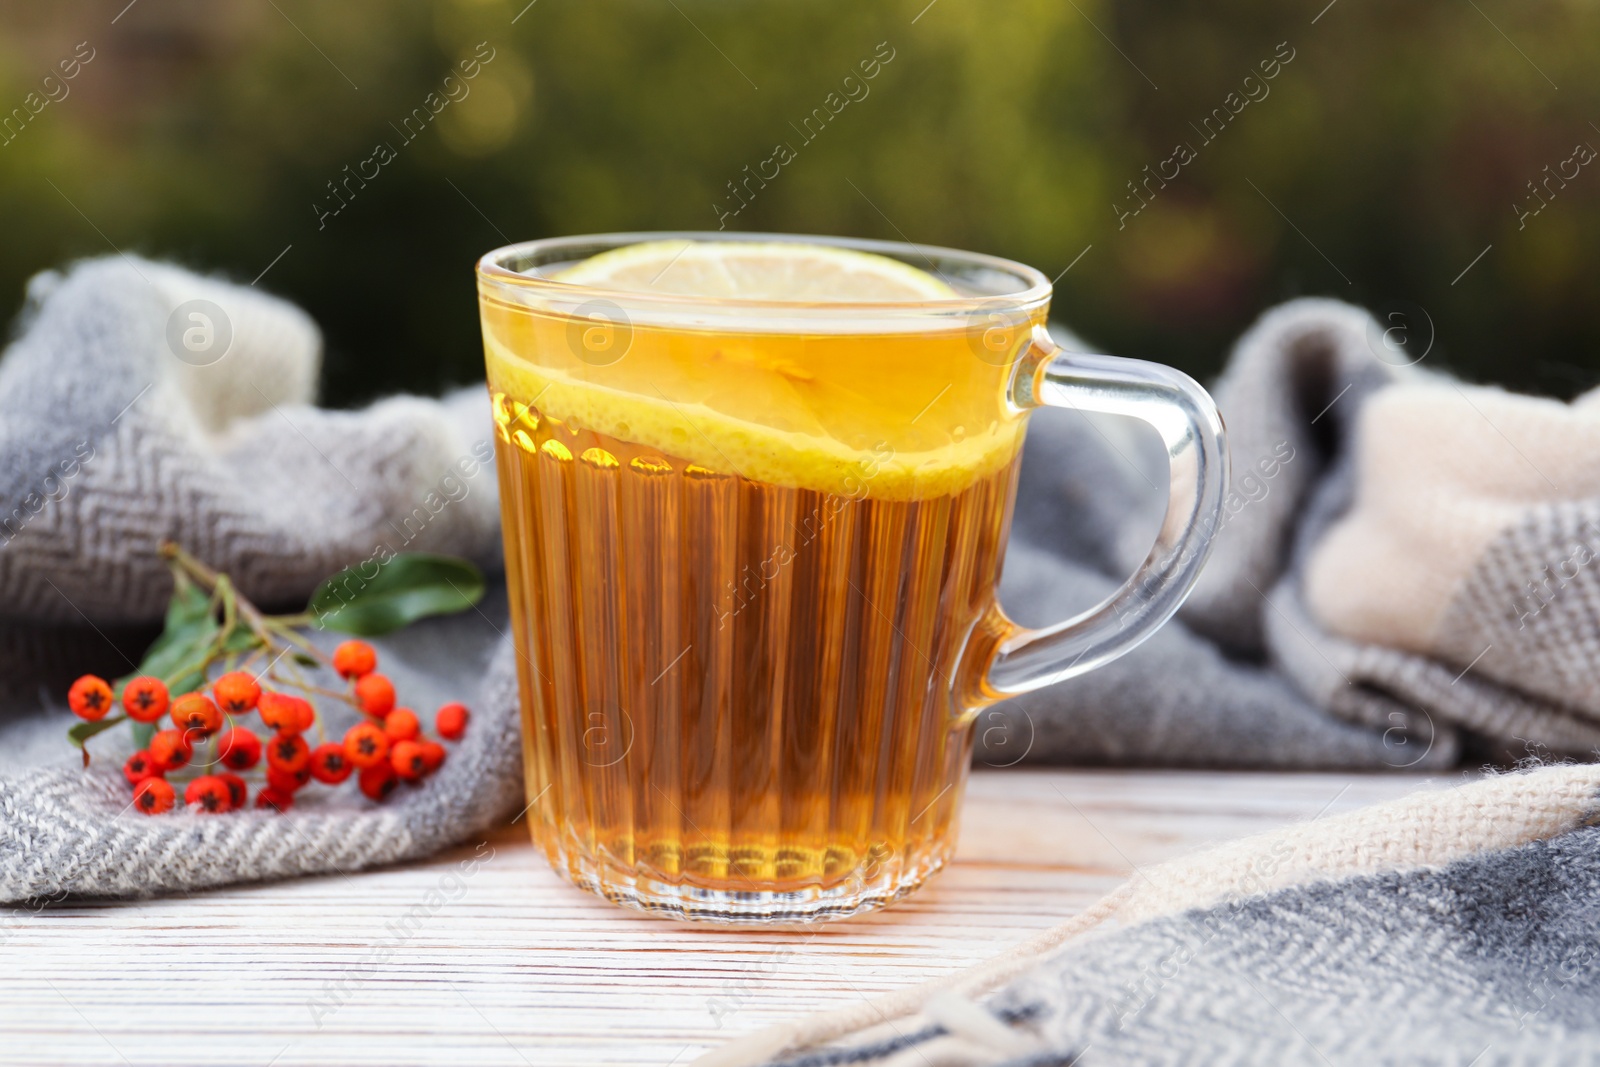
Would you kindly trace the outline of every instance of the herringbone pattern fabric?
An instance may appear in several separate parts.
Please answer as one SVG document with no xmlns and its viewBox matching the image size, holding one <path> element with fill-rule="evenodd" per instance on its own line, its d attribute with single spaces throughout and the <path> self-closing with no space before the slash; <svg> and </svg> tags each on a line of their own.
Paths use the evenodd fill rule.
<svg viewBox="0 0 1600 1067">
<path fill-rule="evenodd" d="M 1306 887 L 1155 922 L 1080 945 L 1001 998 L 1000 1006 L 1030 1005 L 1037 1033 L 1054 1047 L 1082 1051 L 1084 1064 L 1472 1064 L 1571 1064 L 1600 1062 L 1600 1027 L 1593 1012 L 1600 987 L 1592 962 L 1599 953 L 1600 830 L 1586 829 L 1565 837 L 1466 860 L 1440 870 L 1392 873 Z"/>
<path fill-rule="evenodd" d="M 487 399 L 479 388 L 439 401 L 395 397 L 354 413 L 312 407 L 321 346 L 315 326 L 296 308 L 259 292 L 141 260 L 114 256 L 34 279 L 20 335 L 0 364 L 0 665 L 8 705 L 37 707 L 41 685 L 63 730 L 71 721 L 58 702 L 65 674 L 95 668 L 124 674 L 161 618 L 172 582 L 155 549 L 166 538 L 229 574 L 258 604 L 298 608 L 322 578 L 372 557 L 377 550 L 447 552 L 497 568 L 499 533 Z M 475 709 L 472 728 L 435 778 L 379 807 L 345 795 L 282 816 L 246 811 L 219 820 L 183 815 L 151 820 L 130 811 L 117 748 L 108 740 L 96 744 L 96 763 L 85 772 L 62 737 L 60 764 L 0 779 L 0 902 L 70 893 L 134 895 L 317 872 L 340 872 L 426 854 L 474 834 L 520 808 L 521 776 L 514 671 L 508 644 L 490 669 L 489 652 L 502 641 L 495 623 L 472 615 L 422 624 L 417 635 L 384 644 L 385 669 L 422 709 L 463 698 Z M 233 336 L 224 356 L 202 367 L 179 357 L 167 329 L 175 307 L 198 298 L 221 308 Z"/>
<path fill-rule="evenodd" d="M 492 479 L 486 478 L 465 499 L 440 511 L 412 538 L 404 525 L 462 456 L 489 442 L 486 402 L 480 394 L 439 402 L 397 397 L 356 413 L 311 407 L 320 343 L 313 324 L 291 306 L 251 290 L 195 277 L 162 265 L 114 259 L 87 262 L 64 277 L 34 284 L 41 303 L 27 313 L 27 328 L 0 365 L 0 438 L 8 460 L 0 472 L 0 498 L 12 504 L 0 564 L 0 614 L 30 621 L 143 622 L 158 618 L 170 581 L 155 549 L 162 539 L 173 539 L 201 558 L 229 569 L 246 593 L 263 604 L 296 603 L 322 578 L 373 553 L 377 545 L 447 551 L 489 563 L 498 553 L 498 528 Z M 167 319 L 178 304 L 195 297 L 213 299 L 233 320 L 233 347 L 216 363 L 198 368 L 181 361 L 167 345 Z"/>
<path fill-rule="evenodd" d="M 1065 683 L 985 710 L 975 746 L 981 763 L 1004 767 L 1019 761 L 1427 769 L 1453 766 L 1465 752 L 1511 761 L 1528 756 L 1592 758 L 1600 741 L 1600 427 L 1600 390 L 1567 404 L 1454 381 L 1424 361 L 1402 366 L 1367 312 L 1335 301 L 1306 298 L 1272 309 L 1240 339 L 1213 391 L 1227 424 L 1234 477 L 1212 556 L 1186 605 L 1157 635 L 1125 657 Z M 1166 458 L 1157 445 L 1110 421 L 1041 411 L 1030 425 L 1001 597 L 1009 615 L 1030 626 L 1046 625 L 1108 596 L 1145 555 L 1166 504 Z"/>
<path fill-rule="evenodd" d="M 1497 536 L 1455 597 L 1448 621 L 1438 638 L 1442 649 L 1451 659 L 1465 662 L 1479 656 L 1473 673 L 1521 686 L 1549 702 L 1574 709 L 1600 730 L 1600 573 L 1600 500 L 1564 501 L 1532 509 L 1523 520 Z"/>
<path fill-rule="evenodd" d="M 1600 766 L 1571 764 L 1508 775 L 1276 831 L 1146 869 L 1096 907 L 1120 925 L 1071 940 L 979 1004 L 994 963 L 952 978 L 941 992 L 913 991 L 743 1038 L 703 1058 L 704 1067 L 938 1064 L 942 1067 L 1041 1067 L 1045 1065 L 1406 1065 L 1567 1064 L 1600 1062 L 1600 970 L 1600 829 L 1591 828 L 1600 806 Z M 774 1061 L 761 1049 L 818 1047 Z"/>
</svg>

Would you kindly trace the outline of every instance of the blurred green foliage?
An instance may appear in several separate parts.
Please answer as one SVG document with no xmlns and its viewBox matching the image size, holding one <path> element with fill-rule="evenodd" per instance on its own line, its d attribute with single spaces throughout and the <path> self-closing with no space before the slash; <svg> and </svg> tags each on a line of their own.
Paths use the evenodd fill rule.
<svg viewBox="0 0 1600 1067">
<path fill-rule="evenodd" d="M 1547 177 L 1583 141 L 1600 147 L 1600 9 L 1572 0 L 1398 0 L 1394 3 L 1155 0 L 899 0 L 871 5 L 833 0 L 343 0 L 99 0 L 0 1 L 0 111 L 47 89 L 60 96 L 0 137 L 0 199 L 7 223 L 0 251 L 0 305 L 9 315 L 32 271 L 114 248 L 174 259 L 250 281 L 290 246 L 260 283 L 307 306 L 326 331 L 326 398 L 348 404 L 394 389 L 434 390 L 481 374 L 471 264 L 490 247 L 535 236 L 630 229 L 715 229 L 733 182 L 787 141 L 798 154 L 730 223 L 731 228 L 872 236 L 996 252 L 1060 274 L 1055 315 L 1107 351 L 1162 360 L 1203 375 L 1218 369 L 1230 340 L 1269 304 L 1299 294 L 1325 294 L 1373 306 L 1404 299 L 1426 308 L 1439 334 L 1430 362 L 1522 389 L 1567 394 L 1600 381 L 1600 166 L 1555 186 Z M 886 41 L 894 56 L 810 143 L 794 128 Z M 483 42 L 494 57 L 409 141 L 400 127 Z M 395 157 L 329 217 L 330 189 L 383 144 Z M 43 80 L 83 43 L 94 55 L 62 89 Z M 1196 155 L 1166 184 L 1141 184 L 1183 142 Z M 1264 83 L 1259 66 L 1285 42 L 1295 57 Z M 1207 143 L 1203 119 L 1227 108 L 1227 125 Z M 1539 182 L 1543 210 L 1520 220 Z M 1228 93 L 1256 95 L 1233 115 Z"/>
</svg>

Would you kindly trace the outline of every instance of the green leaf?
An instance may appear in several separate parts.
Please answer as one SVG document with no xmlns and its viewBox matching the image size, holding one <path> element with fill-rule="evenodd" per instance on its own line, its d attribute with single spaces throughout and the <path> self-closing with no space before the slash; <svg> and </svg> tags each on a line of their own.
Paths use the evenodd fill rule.
<svg viewBox="0 0 1600 1067">
<path fill-rule="evenodd" d="M 164 632 L 146 653 L 146 658 L 158 653 L 164 645 L 197 628 L 206 628 L 213 632 L 219 628 L 215 622 L 210 596 L 191 581 L 185 578 L 176 585 L 166 613 Z"/>
<path fill-rule="evenodd" d="M 149 653 L 141 664 L 138 673 L 165 679 L 170 694 L 175 697 L 202 688 L 206 680 L 205 671 L 197 667 L 206 656 L 219 629 L 214 623 L 209 627 L 201 627 L 187 633 L 177 640 L 166 645 L 157 653 Z M 177 672 L 189 668 L 180 676 Z"/>
<path fill-rule="evenodd" d="M 225 654 L 230 653 L 242 653 L 264 648 L 264 643 L 257 634 L 246 625 L 238 625 L 223 642 L 220 651 Z"/>
<path fill-rule="evenodd" d="M 118 680 L 118 691 L 132 677 L 147 675 L 165 679 L 173 696 L 198 689 L 205 682 L 202 672 L 190 671 L 184 678 L 173 678 L 174 672 L 199 661 L 220 629 L 212 610 L 209 595 L 185 578 L 177 584 L 167 610 L 164 630 L 147 651 L 138 668 L 131 674 Z"/>
<path fill-rule="evenodd" d="M 380 566 L 375 575 L 363 576 L 353 567 L 329 578 L 313 595 L 307 609 L 321 627 L 362 636 L 384 635 L 427 616 L 460 612 L 474 606 L 485 593 L 484 575 L 473 564 L 455 557 L 418 553 L 399 554 Z"/>
<path fill-rule="evenodd" d="M 131 733 L 135 750 L 148 749 L 156 729 L 156 724 L 148 723 L 134 722 L 131 727 Z"/>
<path fill-rule="evenodd" d="M 96 721 L 86 721 L 78 723 L 69 728 L 68 733 L 69 738 L 75 747 L 82 749 L 87 740 L 99 733 L 122 723 L 127 717 L 120 715 L 106 717 Z"/>
</svg>

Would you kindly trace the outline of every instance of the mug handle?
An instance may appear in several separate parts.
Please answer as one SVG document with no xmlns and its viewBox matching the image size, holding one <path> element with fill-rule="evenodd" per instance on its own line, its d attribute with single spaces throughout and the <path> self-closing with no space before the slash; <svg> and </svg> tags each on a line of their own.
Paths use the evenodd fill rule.
<svg viewBox="0 0 1600 1067">
<path fill-rule="evenodd" d="M 1169 503 L 1153 547 L 1139 569 L 1103 603 L 1075 617 L 1037 631 L 1015 625 L 995 605 L 973 636 L 982 670 L 965 703 L 971 709 L 1081 675 L 1134 649 L 1174 614 L 1190 592 L 1212 547 L 1227 490 L 1229 462 L 1223 421 L 1210 395 L 1190 377 L 1170 367 L 1135 359 L 1064 352 L 1042 325 L 1035 325 L 1028 350 L 1020 357 L 1010 391 L 1013 404 L 1026 411 L 1044 406 L 1131 416 L 1149 424 L 1162 436 L 1170 461 Z"/>
</svg>

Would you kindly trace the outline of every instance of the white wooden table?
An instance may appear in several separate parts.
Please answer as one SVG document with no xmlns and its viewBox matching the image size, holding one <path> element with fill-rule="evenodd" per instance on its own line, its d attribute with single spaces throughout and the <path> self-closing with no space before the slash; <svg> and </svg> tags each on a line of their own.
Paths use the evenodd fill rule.
<svg viewBox="0 0 1600 1067">
<path fill-rule="evenodd" d="M 888 911 L 799 932 L 696 927 L 625 911 L 569 886 L 550 871 L 518 825 L 431 862 L 394 870 L 251 887 L 145 903 L 0 913 L 0 1063 L 297 1065 L 304 1064 L 684 1064 L 722 1039 L 799 1013 L 834 1006 L 966 966 L 1082 909 L 1138 867 L 1211 843 L 1395 797 L 1425 784 L 1421 776 L 1014 770 L 975 772 L 969 792 L 956 862 L 917 895 Z"/>
</svg>

